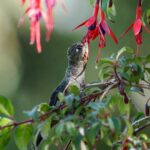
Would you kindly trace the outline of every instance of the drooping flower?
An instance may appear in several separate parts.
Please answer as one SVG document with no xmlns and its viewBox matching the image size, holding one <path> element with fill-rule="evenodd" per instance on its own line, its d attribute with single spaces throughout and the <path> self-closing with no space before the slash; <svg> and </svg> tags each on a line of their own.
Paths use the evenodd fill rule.
<svg viewBox="0 0 150 150">
<path fill-rule="evenodd" d="M 94 8 L 93 15 L 93 16 L 88 19 L 73 29 L 74 30 L 79 28 L 83 26 L 87 27 L 88 30 L 86 34 L 82 40 L 83 43 L 88 42 L 88 44 L 89 44 L 91 40 L 95 39 L 97 35 L 95 37 L 95 30 L 96 32 L 98 25 L 97 27 L 98 22 L 97 19 L 99 8 L 99 0 L 97 0 Z"/>
<path fill-rule="evenodd" d="M 105 14 L 101 7 L 101 0 L 97 0 L 95 5 L 94 10 L 93 16 L 88 19 L 76 27 L 75 29 L 77 29 L 83 26 L 87 27 L 88 30 L 86 34 L 82 40 L 83 43 L 87 42 L 90 43 L 90 41 L 95 39 L 95 38 L 99 37 L 99 50 L 96 62 L 98 61 L 101 49 L 105 47 L 106 45 L 106 41 L 105 36 L 106 34 L 111 36 L 115 43 L 118 44 L 118 41 L 116 37 L 112 31 L 109 27 L 106 21 Z M 98 24 L 98 22 L 97 15 L 98 17 L 98 11 L 100 11 L 100 20 Z"/>
<path fill-rule="evenodd" d="M 138 5 L 136 9 L 136 18 L 134 22 L 129 26 L 121 36 L 121 38 L 125 36 L 125 35 L 129 30 L 133 28 L 133 31 L 137 46 L 136 56 L 138 57 L 139 55 L 139 48 L 142 43 L 142 28 L 143 26 L 145 30 L 149 33 L 150 33 L 150 31 L 145 25 L 142 20 L 142 7 L 141 0 L 139 0 L 138 3 Z"/>
<path fill-rule="evenodd" d="M 26 10 L 24 14 L 21 19 L 21 23 L 23 19 L 24 21 L 24 15 L 27 14 L 28 14 L 30 22 L 30 44 L 34 44 L 36 41 L 36 48 L 38 53 L 40 53 L 42 50 L 41 46 L 40 33 L 40 20 L 42 16 L 45 22 L 46 30 L 46 40 L 50 40 L 49 39 L 53 30 L 54 25 L 53 18 L 53 7 L 55 6 L 56 2 L 56 0 L 45 0 L 46 8 L 46 13 L 42 8 L 42 0 L 30 0 L 29 6 Z M 27 0 L 22 0 L 22 4 L 24 4 L 26 1 Z"/>
<path fill-rule="evenodd" d="M 105 35 L 107 34 L 107 35 L 111 36 L 111 37 L 116 44 L 118 44 L 118 41 L 115 35 L 109 27 L 106 21 L 105 14 L 103 10 L 101 8 L 100 13 L 100 17 L 101 19 L 99 23 L 99 31 L 101 34 L 100 35 L 102 36 L 99 42 L 99 47 L 102 48 L 106 45 Z"/>
</svg>

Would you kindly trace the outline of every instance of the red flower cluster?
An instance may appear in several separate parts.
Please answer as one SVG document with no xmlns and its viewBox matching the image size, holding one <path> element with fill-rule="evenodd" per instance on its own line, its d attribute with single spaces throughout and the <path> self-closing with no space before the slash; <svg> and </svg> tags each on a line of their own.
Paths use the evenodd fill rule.
<svg viewBox="0 0 150 150">
<path fill-rule="evenodd" d="M 100 50 L 106 46 L 106 41 L 105 36 L 106 34 L 112 37 L 112 38 L 117 45 L 118 43 L 118 41 L 116 37 L 112 31 L 109 27 L 106 21 L 105 14 L 105 12 L 103 11 L 101 6 L 102 4 L 101 0 L 97 0 L 94 8 L 93 16 L 88 19 L 76 27 L 74 28 L 77 29 L 83 26 L 87 27 L 88 30 L 85 36 L 82 40 L 83 43 L 88 42 L 89 45 L 90 43 L 90 41 L 95 39 L 95 38 L 99 37 L 99 46 Z M 97 15 L 98 17 L 98 12 L 100 12 L 100 20 L 98 23 Z M 97 60 L 98 60 L 100 54 L 99 53 Z"/>
<path fill-rule="evenodd" d="M 36 46 L 38 54 L 39 53 L 42 51 L 40 37 L 40 24 L 39 22 L 40 20 L 42 16 L 45 22 L 46 28 L 46 38 L 48 41 L 50 37 L 54 27 L 53 18 L 53 7 L 55 6 L 56 2 L 56 0 L 45 0 L 46 7 L 46 11 L 43 11 L 42 7 L 41 6 L 42 0 L 29 0 L 29 6 L 26 10 L 22 18 L 21 17 L 21 21 L 24 20 L 24 15 L 27 14 L 28 14 L 30 21 L 30 44 L 34 44 L 36 41 Z M 27 0 L 22 0 L 22 4 L 23 6 L 26 1 Z"/>
<path fill-rule="evenodd" d="M 142 28 L 143 26 L 145 30 L 150 33 L 150 31 L 144 24 L 142 20 L 142 6 L 141 2 L 142 4 L 141 0 L 139 0 L 138 3 L 138 5 L 136 11 L 136 18 L 134 22 L 128 27 L 122 35 L 121 37 L 125 37 L 123 36 L 132 28 L 133 28 L 133 32 L 136 40 L 137 45 L 137 49 L 136 56 L 139 56 L 139 47 L 142 43 Z"/>
</svg>

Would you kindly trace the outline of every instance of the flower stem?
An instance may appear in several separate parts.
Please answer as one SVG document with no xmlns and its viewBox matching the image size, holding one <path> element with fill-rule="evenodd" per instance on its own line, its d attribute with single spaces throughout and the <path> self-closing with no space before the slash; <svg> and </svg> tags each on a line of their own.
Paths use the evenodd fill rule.
<svg viewBox="0 0 150 150">
<path fill-rule="evenodd" d="M 140 55 L 140 47 L 141 46 L 137 45 L 136 56 L 137 57 L 141 56 Z"/>
</svg>

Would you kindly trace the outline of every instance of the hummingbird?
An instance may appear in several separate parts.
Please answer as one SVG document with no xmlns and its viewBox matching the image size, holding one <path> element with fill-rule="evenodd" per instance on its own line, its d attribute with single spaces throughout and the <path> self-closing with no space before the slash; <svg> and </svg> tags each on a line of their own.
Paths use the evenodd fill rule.
<svg viewBox="0 0 150 150">
<path fill-rule="evenodd" d="M 59 85 L 56 88 L 53 92 L 50 98 L 49 105 L 51 106 L 55 106 L 57 104 L 58 98 L 58 93 L 61 92 L 65 94 L 65 95 L 67 94 L 67 90 L 70 85 L 76 85 L 80 90 L 84 84 L 85 74 L 85 69 L 87 64 L 89 51 L 88 48 L 88 44 L 84 44 L 80 42 L 74 44 L 69 48 L 68 49 L 67 56 L 68 60 L 68 64 L 65 75 L 63 79 Z"/>
<path fill-rule="evenodd" d="M 59 100 L 58 96 L 59 92 L 61 92 L 65 94 L 63 95 L 67 95 L 67 91 L 69 86 L 73 84 L 74 85 L 75 85 L 80 89 L 81 89 L 85 82 L 84 83 L 85 77 L 85 71 L 88 60 L 89 52 L 89 48 L 88 43 L 85 43 L 79 42 L 72 45 L 72 46 L 68 48 L 67 53 L 68 64 L 67 67 L 64 77 L 60 83 L 55 89 L 52 93 L 49 101 L 49 105 L 52 106 L 56 106 Z M 37 138 L 36 145 L 37 148 L 40 144 L 43 138 L 42 137 L 40 133 Z"/>
</svg>

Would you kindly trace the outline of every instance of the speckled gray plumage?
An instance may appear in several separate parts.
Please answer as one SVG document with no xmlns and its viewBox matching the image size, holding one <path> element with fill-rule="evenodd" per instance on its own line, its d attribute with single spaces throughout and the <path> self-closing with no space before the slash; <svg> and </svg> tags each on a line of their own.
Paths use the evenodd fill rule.
<svg viewBox="0 0 150 150">
<path fill-rule="evenodd" d="M 84 46 L 81 42 L 73 44 L 68 50 L 67 55 L 68 60 L 68 64 L 65 75 L 62 81 L 53 92 L 51 96 L 49 104 L 52 105 L 56 105 L 58 100 L 58 93 L 61 92 L 66 92 L 68 87 L 70 84 L 74 84 L 80 88 L 81 88 L 84 83 L 85 73 L 85 69 L 87 62 L 87 57 L 84 56 L 88 55 L 88 46 L 85 44 Z"/>
</svg>

